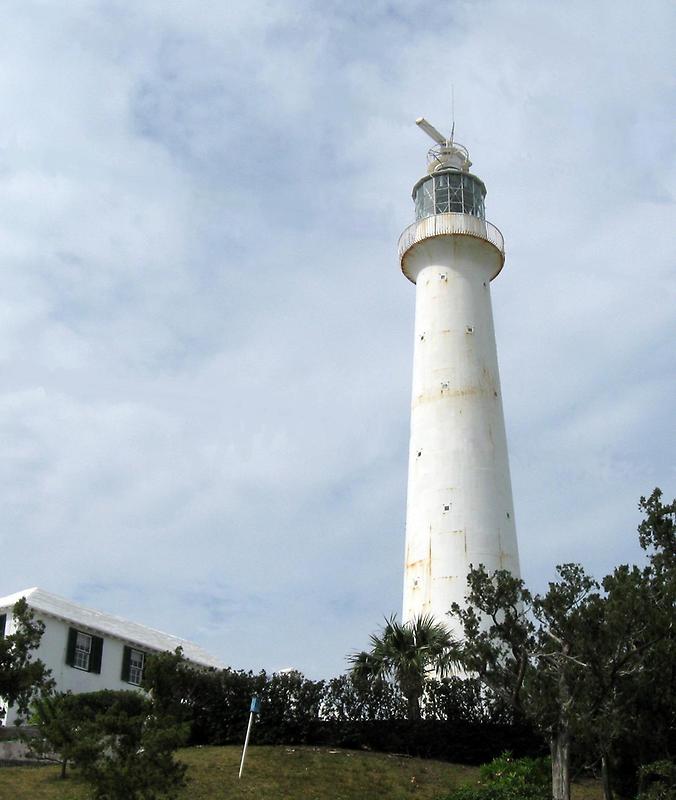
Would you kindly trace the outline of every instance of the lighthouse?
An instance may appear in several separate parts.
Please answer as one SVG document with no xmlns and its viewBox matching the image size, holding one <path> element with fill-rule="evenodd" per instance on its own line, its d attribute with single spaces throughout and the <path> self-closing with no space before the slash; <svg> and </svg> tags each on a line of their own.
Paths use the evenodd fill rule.
<svg viewBox="0 0 676 800">
<path fill-rule="evenodd" d="M 519 577 L 519 563 L 507 447 L 490 292 L 491 282 L 500 274 L 505 261 L 504 241 L 499 229 L 485 219 L 485 184 L 472 171 L 468 151 L 421 118 L 416 123 L 436 142 L 428 152 L 426 173 L 414 186 L 415 221 L 400 236 L 398 250 L 402 272 L 415 286 L 416 298 L 405 551 L 403 621 L 428 612 L 460 636 L 446 615 L 455 601 L 463 607 L 469 569 L 483 564 L 489 572 L 502 568 Z"/>
</svg>

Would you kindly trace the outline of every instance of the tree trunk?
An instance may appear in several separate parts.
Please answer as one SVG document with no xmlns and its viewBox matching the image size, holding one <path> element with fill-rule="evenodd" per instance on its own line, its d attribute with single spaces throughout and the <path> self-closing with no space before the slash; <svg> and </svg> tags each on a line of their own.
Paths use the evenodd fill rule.
<svg viewBox="0 0 676 800">
<path fill-rule="evenodd" d="M 65 757 L 61 763 L 61 776 L 60 774 L 61 779 L 66 779 L 67 758 L 66 760 Z"/>
<path fill-rule="evenodd" d="M 407 698 L 407 715 L 409 720 L 419 720 L 421 715 L 420 710 L 420 697 L 415 695 L 409 695 Z"/>
<path fill-rule="evenodd" d="M 610 767 L 608 755 L 604 750 L 601 756 L 602 782 L 605 800 L 613 800 L 613 795 L 610 778 Z"/>
<path fill-rule="evenodd" d="M 561 727 L 550 737 L 550 745 L 552 776 L 552 796 L 553 800 L 570 800 L 570 736 L 567 727 Z"/>
</svg>

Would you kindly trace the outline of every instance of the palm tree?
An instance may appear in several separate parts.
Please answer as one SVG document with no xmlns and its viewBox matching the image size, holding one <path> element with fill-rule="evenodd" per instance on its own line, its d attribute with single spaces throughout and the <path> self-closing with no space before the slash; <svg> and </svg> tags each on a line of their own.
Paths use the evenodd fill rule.
<svg viewBox="0 0 676 800">
<path fill-rule="evenodd" d="M 350 655 L 351 673 L 355 678 L 368 679 L 393 679 L 406 699 L 409 719 L 420 719 L 420 702 L 423 694 L 425 680 L 432 677 L 431 673 L 444 674 L 458 661 L 454 654 L 456 644 L 447 629 L 428 614 L 421 614 L 408 622 L 399 623 L 394 615 L 387 619 L 380 635 L 374 634 L 370 637 L 372 646 L 370 651 L 364 651 Z"/>
</svg>

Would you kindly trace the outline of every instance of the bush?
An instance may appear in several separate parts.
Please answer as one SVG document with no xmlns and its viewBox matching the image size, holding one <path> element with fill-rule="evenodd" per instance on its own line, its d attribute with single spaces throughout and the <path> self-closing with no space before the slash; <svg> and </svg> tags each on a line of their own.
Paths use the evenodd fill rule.
<svg viewBox="0 0 676 800">
<path fill-rule="evenodd" d="M 475 723 L 486 723 L 511 724 L 514 720 L 514 712 L 484 687 L 478 678 L 462 678 L 455 676 L 437 680 L 429 680 L 426 684 L 422 702 L 424 719 L 463 721 Z"/>
<path fill-rule="evenodd" d="M 658 761 L 640 767 L 639 776 L 641 790 L 638 796 L 638 800 L 676 800 L 676 765 L 670 761 Z"/>
<path fill-rule="evenodd" d="M 535 759 L 529 758 L 513 759 L 510 753 L 504 753 L 491 762 L 481 767 L 478 785 L 474 787 L 462 787 L 448 796 L 447 800 L 548 800 L 551 794 L 550 768 L 548 759 Z"/>
<path fill-rule="evenodd" d="M 261 714 L 254 727 L 251 740 L 258 744 L 299 744 L 369 749 L 474 764 L 484 763 L 508 748 L 518 756 L 542 754 L 544 743 L 527 724 L 515 724 L 495 700 L 488 698 L 476 681 L 456 678 L 430 682 L 425 704 L 425 719 L 412 721 L 405 719 L 406 703 L 397 687 L 386 681 L 365 681 L 346 675 L 327 681 L 311 681 L 298 672 L 270 675 L 229 669 L 200 671 L 192 668 L 177 651 L 147 658 L 143 687 L 150 692 L 156 707 L 185 721 L 190 727 L 189 745 L 241 744 L 247 727 L 251 697 L 256 694 L 261 699 Z"/>
<path fill-rule="evenodd" d="M 174 718 L 157 712 L 150 701 L 138 692 L 106 690 L 92 693 L 55 695 L 38 703 L 35 718 L 39 736 L 30 744 L 34 751 L 44 754 L 56 753 L 62 764 L 62 777 L 66 776 L 66 766 L 69 761 L 77 766 L 85 780 L 91 784 L 95 800 L 152 800 L 156 798 L 173 797 L 184 782 L 185 766 L 174 761 L 173 751 L 186 741 L 187 726 L 178 724 Z"/>
</svg>

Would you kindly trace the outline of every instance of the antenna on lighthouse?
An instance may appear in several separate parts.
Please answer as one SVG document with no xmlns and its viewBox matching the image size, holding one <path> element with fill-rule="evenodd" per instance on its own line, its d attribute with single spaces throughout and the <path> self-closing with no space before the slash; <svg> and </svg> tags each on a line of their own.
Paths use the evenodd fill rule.
<svg viewBox="0 0 676 800">
<path fill-rule="evenodd" d="M 444 146 L 447 144 L 447 139 L 433 126 L 424 118 L 422 117 L 416 119 L 416 124 L 429 136 L 438 144 Z"/>
<path fill-rule="evenodd" d="M 435 141 L 436 146 L 431 148 L 428 153 L 428 171 L 433 172 L 445 169 L 452 169 L 464 171 L 468 171 L 471 164 L 466 148 L 459 144 L 455 143 L 453 139 L 455 124 L 454 119 L 450 138 L 445 137 L 424 118 L 416 118 L 416 124 L 431 138 Z"/>
</svg>

